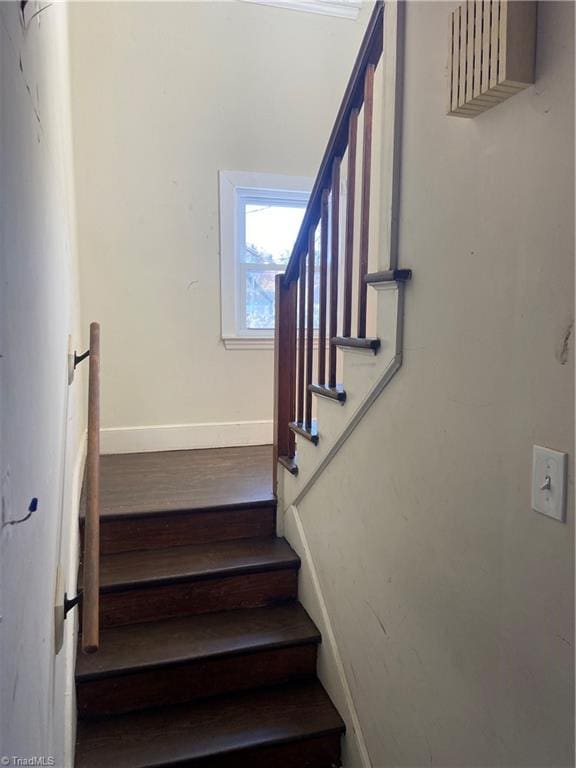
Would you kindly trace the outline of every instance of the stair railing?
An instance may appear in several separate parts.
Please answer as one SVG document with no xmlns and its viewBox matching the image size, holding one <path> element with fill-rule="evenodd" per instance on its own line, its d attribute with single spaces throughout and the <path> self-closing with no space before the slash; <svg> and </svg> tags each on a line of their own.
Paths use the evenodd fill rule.
<svg viewBox="0 0 576 768">
<path fill-rule="evenodd" d="M 380 340 L 367 338 L 367 286 L 377 275 L 378 281 L 402 279 L 398 271 L 368 275 L 374 85 L 374 74 L 383 52 L 384 26 L 384 2 L 378 0 L 368 25 L 313 187 L 307 208 L 285 274 L 276 276 L 275 382 L 274 433 L 275 473 L 279 462 L 295 475 L 296 434 L 317 443 L 318 431 L 313 418 L 312 393 L 343 401 L 346 394 L 337 383 L 337 352 L 342 346 L 378 350 Z M 358 218 L 356 212 L 356 173 L 359 113 L 363 109 L 361 145 L 361 173 Z M 342 160 L 347 151 L 346 202 L 342 225 L 340 221 L 340 176 Z M 359 227 L 357 264 L 354 252 L 355 224 Z M 343 265 L 339 265 L 340 231 L 343 231 Z M 353 324 L 353 307 L 357 312 Z M 315 308 L 315 292 L 319 298 Z M 339 287 L 339 276 L 344 284 Z"/>
<path fill-rule="evenodd" d="M 100 522 L 100 325 L 94 321 L 90 326 L 88 410 L 86 476 L 86 503 L 84 537 L 82 615 L 82 650 L 86 653 L 92 653 L 98 650 L 99 644 L 99 590 Z"/>
<path fill-rule="evenodd" d="M 83 588 L 72 598 L 64 594 L 64 619 L 75 606 L 82 605 L 82 634 L 81 645 L 83 653 L 95 653 L 99 647 L 99 570 L 100 548 L 100 324 L 93 321 L 90 325 L 90 342 L 89 349 L 80 355 L 75 353 L 70 359 L 71 365 L 69 383 L 73 380 L 75 368 L 85 359 L 89 359 L 88 413 L 87 434 L 87 448 L 85 482 L 86 496 L 83 537 Z"/>
</svg>

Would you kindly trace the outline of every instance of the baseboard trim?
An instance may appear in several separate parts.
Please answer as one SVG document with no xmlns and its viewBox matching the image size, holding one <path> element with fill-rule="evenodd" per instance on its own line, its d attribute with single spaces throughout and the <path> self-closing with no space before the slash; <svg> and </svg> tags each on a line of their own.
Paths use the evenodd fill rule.
<svg viewBox="0 0 576 768">
<path fill-rule="evenodd" d="M 343 763 L 348 768 L 373 768 L 354 701 L 347 678 L 330 617 L 324 598 L 319 578 L 303 524 L 298 509 L 292 504 L 282 516 L 282 528 L 283 534 L 302 560 L 299 575 L 299 600 L 316 624 L 322 634 L 322 643 L 319 649 L 318 666 L 318 676 L 334 702 L 346 724 Z"/>
<path fill-rule="evenodd" d="M 264 445 L 272 443 L 272 420 L 262 420 L 258 421 L 226 422 L 144 426 L 104 428 L 100 432 L 101 454 L 111 454 L 229 447 L 251 445 Z"/>
</svg>

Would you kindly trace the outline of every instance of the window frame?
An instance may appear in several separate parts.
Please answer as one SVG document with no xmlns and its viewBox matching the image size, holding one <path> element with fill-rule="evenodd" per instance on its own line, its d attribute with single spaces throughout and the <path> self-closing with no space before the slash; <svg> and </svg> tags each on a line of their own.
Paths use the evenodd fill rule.
<svg viewBox="0 0 576 768">
<path fill-rule="evenodd" d="M 256 200 L 266 201 L 273 205 L 284 205 L 297 202 L 307 204 L 314 181 L 307 177 L 297 177 L 284 175 L 231 171 L 219 171 L 220 224 L 221 328 L 221 337 L 227 349 L 273 349 L 274 329 L 251 329 L 245 327 L 245 274 L 249 271 L 268 271 L 277 265 L 264 263 L 251 265 L 241 261 L 240 250 L 245 242 L 245 216 L 241 215 L 246 205 Z M 284 271 L 279 267 L 278 272 Z"/>
</svg>

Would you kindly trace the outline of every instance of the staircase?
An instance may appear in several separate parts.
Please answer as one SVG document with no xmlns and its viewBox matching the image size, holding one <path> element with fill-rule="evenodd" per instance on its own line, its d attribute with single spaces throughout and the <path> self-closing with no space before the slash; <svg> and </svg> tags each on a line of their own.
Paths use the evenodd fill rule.
<svg viewBox="0 0 576 768">
<path fill-rule="evenodd" d="M 323 768 L 340 765 L 340 739 L 345 726 L 315 674 L 320 633 L 297 600 L 299 559 L 284 539 L 275 536 L 276 502 L 271 492 L 271 448 L 242 448 L 112 456 L 102 458 L 101 560 L 100 565 L 100 650 L 91 656 L 78 652 L 76 676 L 78 717 L 76 768 L 143 768 L 177 766 Z"/>
<path fill-rule="evenodd" d="M 98 614 L 100 620 L 99 653 L 77 655 L 78 734 L 76 768 L 158 768 L 162 766 L 324 768 L 341 765 L 340 741 L 345 725 L 315 675 L 320 633 L 297 600 L 300 560 L 285 539 L 276 537 L 276 492 L 284 510 L 296 508 L 401 366 L 404 293 L 413 273 L 399 268 L 397 249 L 400 67 L 402 4 L 376 1 L 285 272 L 276 276 L 275 319 L 274 449 L 228 449 L 103 457 L 100 537 L 96 497 L 87 527 L 92 543 L 88 572 L 98 573 L 98 540 L 101 548 L 100 588 L 85 603 L 86 649 L 98 648 Z"/>
<path fill-rule="evenodd" d="M 412 270 L 399 267 L 397 228 L 399 208 L 398 180 L 401 118 L 401 62 L 404 4 L 376 1 L 333 127 L 286 270 L 276 277 L 274 420 L 275 475 L 281 515 L 291 507 L 296 508 L 402 365 L 403 313 L 406 286 L 412 278 Z"/>
</svg>

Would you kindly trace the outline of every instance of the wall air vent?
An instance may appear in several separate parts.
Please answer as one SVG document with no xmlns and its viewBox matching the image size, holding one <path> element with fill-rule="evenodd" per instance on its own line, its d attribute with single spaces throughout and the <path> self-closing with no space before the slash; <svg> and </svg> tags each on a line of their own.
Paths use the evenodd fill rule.
<svg viewBox="0 0 576 768">
<path fill-rule="evenodd" d="M 473 117 L 493 107 L 534 83 L 535 79 L 536 11 L 537 3 L 533 0 L 468 0 L 450 14 L 449 98 L 448 115 L 463 117 Z"/>
</svg>

